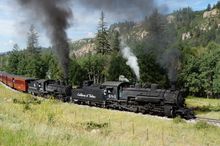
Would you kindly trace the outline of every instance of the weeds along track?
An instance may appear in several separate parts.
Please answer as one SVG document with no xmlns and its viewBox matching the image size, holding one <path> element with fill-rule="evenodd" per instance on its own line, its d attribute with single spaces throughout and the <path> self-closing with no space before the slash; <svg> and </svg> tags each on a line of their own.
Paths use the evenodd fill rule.
<svg viewBox="0 0 220 146">
<path fill-rule="evenodd" d="M 196 121 L 204 121 L 210 124 L 216 125 L 220 127 L 220 120 L 219 119 L 215 119 L 200 117 L 196 117 Z"/>
</svg>

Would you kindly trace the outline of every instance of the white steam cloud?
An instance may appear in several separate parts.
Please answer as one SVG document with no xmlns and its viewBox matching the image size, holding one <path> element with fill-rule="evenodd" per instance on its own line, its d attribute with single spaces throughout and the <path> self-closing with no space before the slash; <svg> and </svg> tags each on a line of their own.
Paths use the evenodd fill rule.
<svg viewBox="0 0 220 146">
<path fill-rule="evenodd" d="M 125 58 L 127 60 L 126 64 L 132 69 L 136 76 L 139 81 L 140 79 L 140 69 L 138 64 L 138 60 L 136 56 L 132 53 L 130 48 L 128 46 L 124 45 L 122 46 L 124 46 L 122 50 L 121 50 L 123 58 Z"/>
</svg>

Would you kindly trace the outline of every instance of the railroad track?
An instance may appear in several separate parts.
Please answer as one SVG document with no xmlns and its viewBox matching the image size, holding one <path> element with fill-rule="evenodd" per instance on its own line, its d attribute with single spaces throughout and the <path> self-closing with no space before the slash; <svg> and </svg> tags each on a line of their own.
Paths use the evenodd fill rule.
<svg viewBox="0 0 220 146">
<path fill-rule="evenodd" d="M 220 120 L 218 119 L 214 119 L 201 117 L 196 117 L 196 120 L 199 121 L 204 121 L 208 123 L 213 124 L 220 125 Z"/>
</svg>

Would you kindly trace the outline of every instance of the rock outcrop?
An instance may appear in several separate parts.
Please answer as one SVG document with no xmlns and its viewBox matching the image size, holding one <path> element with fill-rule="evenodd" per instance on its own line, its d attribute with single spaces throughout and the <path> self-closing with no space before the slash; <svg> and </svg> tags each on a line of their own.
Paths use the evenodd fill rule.
<svg viewBox="0 0 220 146">
<path fill-rule="evenodd" d="M 214 10 L 204 12 L 203 17 L 204 18 L 213 18 L 219 15 L 219 10 L 217 9 L 212 9 Z"/>
</svg>

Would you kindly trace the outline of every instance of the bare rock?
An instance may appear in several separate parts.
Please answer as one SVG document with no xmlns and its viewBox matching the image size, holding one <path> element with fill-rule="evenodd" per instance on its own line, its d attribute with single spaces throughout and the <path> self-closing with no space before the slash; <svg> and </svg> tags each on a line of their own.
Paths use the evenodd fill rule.
<svg viewBox="0 0 220 146">
<path fill-rule="evenodd" d="M 191 39 L 191 33 L 189 32 L 184 33 L 182 34 L 182 38 L 183 42 L 185 40 Z"/>
<path fill-rule="evenodd" d="M 215 17 L 219 15 L 219 10 L 217 9 L 212 9 L 214 10 L 204 12 L 203 17 L 204 18 L 211 18 Z"/>
<path fill-rule="evenodd" d="M 174 22 L 175 18 L 175 16 L 171 15 L 170 14 L 167 18 L 167 21 L 170 25 L 170 23 Z"/>
<path fill-rule="evenodd" d="M 89 53 L 90 53 L 94 54 L 95 52 L 95 44 L 94 43 L 90 43 L 85 45 L 82 47 L 82 48 L 74 52 L 74 53 L 76 57 L 77 58 L 82 57 L 88 54 Z"/>
</svg>

